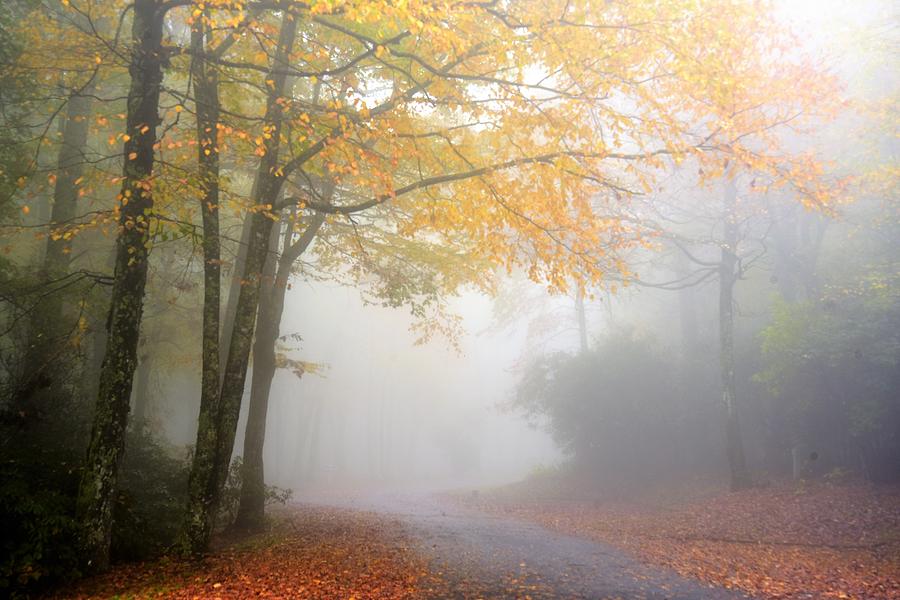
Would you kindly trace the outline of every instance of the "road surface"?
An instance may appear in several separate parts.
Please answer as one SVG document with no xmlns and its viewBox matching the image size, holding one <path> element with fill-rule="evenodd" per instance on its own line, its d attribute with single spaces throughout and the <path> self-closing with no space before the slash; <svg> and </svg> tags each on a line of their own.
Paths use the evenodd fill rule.
<svg viewBox="0 0 900 600">
<path fill-rule="evenodd" d="M 602 543 L 554 532 L 536 524 L 480 513 L 427 494 L 347 495 L 339 499 L 330 498 L 326 503 L 354 509 L 375 511 L 395 519 L 411 539 L 415 549 L 428 558 L 433 576 L 430 585 L 432 598 L 471 599 L 530 598 L 536 600 L 557 599 L 599 600 L 603 599 L 638 600 L 738 600 L 747 596 L 681 577 L 672 571 L 642 564 L 614 547 Z"/>
</svg>

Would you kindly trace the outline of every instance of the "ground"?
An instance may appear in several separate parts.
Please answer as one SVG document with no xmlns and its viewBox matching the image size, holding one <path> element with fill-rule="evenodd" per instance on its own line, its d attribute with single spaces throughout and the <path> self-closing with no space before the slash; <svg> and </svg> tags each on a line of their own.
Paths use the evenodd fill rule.
<svg viewBox="0 0 900 600">
<path fill-rule="evenodd" d="M 521 599 L 544 600 L 559 599 L 598 600 L 733 600 L 744 597 L 740 594 L 680 576 L 672 570 L 642 563 L 610 544 L 558 532 L 529 521 L 499 516 L 463 506 L 445 497 L 408 493 L 376 496 L 344 497 L 342 504 L 392 515 L 403 523 L 418 554 L 428 560 L 430 576 L 423 581 L 422 597 L 439 599 Z"/>
<path fill-rule="evenodd" d="M 900 487 L 879 487 L 860 484 L 840 484 L 783 482 L 733 493 L 720 487 L 700 485 L 682 486 L 677 493 L 644 494 L 639 501 L 597 496 L 574 501 L 560 499 L 559 491 L 567 486 L 557 484 L 555 496 L 526 483 L 462 498 L 466 505 L 486 511 L 542 524 L 552 529 L 609 543 L 650 564 L 671 568 L 684 576 L 747 593 L 757 598 L 786 599 L 817 598 L 900 599 Z"/>
<path fill-rule="evenodd" d="M 52 598 L 178 598 L 250 598 L 393 599 L 404 598 L 443 599 L 498 599 L 547 600 L 554 598 L 588 599 L 695 600 L 740 598 L 736 594 L 684 578 L 671 571 L 642 564 L 610 545 L 559 533 L 530 522 L 491 516 L 427 494 L 345 495 L 327 501 L 340 507 L 308 504 L 294 505 L 279 514 L 279 524 L 271 533 L 226 545 L 199 563 L 161 561 L 116 567 L 107 575 L 80 583 L 78 587 L 58 591 Z"/>
<path fill-rule="evenodd" d="M 575 599 L 706 600 L 747 598 L 838 598 L 883 599 L 900 597 L 900 489 L 850 485 L 843 486 L 782 484 L 735 493 L 694 485 L 694 493 L 647 496 L 629 502 L 597 496 L 574 501 L 548 495 L 527 483 L 491 491 L 439 496 L 424 494 L 357 494 L 312 498 L 279 511 L 271 533 L 239 540 L 221 540 L 219 548 L 202 562 L 186 563 L 165 560 L 117 567 L 106 575 L 57 592 L 52 598 L 192 598 L 439 599 Z"/>
<path fill-rule="evenodd" d="M 427 566 L 409 550 L 402 534 L 391 520 L 369 513 L 314 506 L 296 506 L 278 512 L 276 525 L 271 532 L 238 541 L 226 539 L 218 541 L 221 547 L 200 562 L 180 562 L 165 560 L 115 567 L 106 575 L 84 581 L 72 588 L 59 590 L 49 598 L 144 599 L 157 598 L 196 599 L 295 598 L 326 599 L 389 600 L 421 597 L 417 583 Z"/>
</svg>

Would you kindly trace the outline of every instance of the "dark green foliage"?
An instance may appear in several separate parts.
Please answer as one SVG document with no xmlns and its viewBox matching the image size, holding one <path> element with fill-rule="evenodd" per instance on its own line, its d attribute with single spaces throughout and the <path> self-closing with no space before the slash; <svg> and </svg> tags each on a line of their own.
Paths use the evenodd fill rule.
<svg viewBox="0 0 900 600">
<path fill-rule="evenodd" d="M 827 294 L 823 301 L 791 304 L 782 301 L 776 302 L 771 324 L 760 334 L 764 363 L 763 369 L 755 376 L 775 398 L 775 409 L 785 425 L 783 433 L 789 444 L 795 444 L 817 454 L 815 474 L 823 474 L 834 468 L 851 469 L 874 481 L 900 480 L 900 401 L 896 392 L 900 380 L 900 306 L 889 285 L 873 290 L 869 284 L 863 295 L 844 289 L 834 294 Z"/>
<path fill-rule="evenodd" d="M 82 459 L 87 445 L 90 410 L 82 403 L 58 392 L 54 397 L 58 412 L 43 411 L 14 419 L 6 419 L 3 424 L 2 461 L 0 468 L 0 530 L 3 534 L 0 549 L 0 596 L 25 593 L 79 576 L 78 525 L 73 515 Z M 146 431 L 130 431 L 114 512 L 115 521 L 112 533 L 113 560 L 147 559 L 161 553 L 174 543 L 186 501 L 187 461 Z"/>
<path fill-rule="evenodd" d="M 0 586 L 11 592 L 19 592 L 27 588 L 78 575 L 78 556 L 75 546 L 77 532 L 74 519 L 74 496 L 78 483 L 80 460 L 83 455 L 87 432 L 85 407 L 61 388 L 53 387 L 38 394 L 28 406 L 28 410 L 5 411 L 0 426 L 0 459 L 0 526 L 3 542 L 0 558 Z"/>
<path fill-rule="evenodd" d="M 710 395 L 698 392 L 687 398 L 680 389 L 680 375 L 672 360 L 649 340 L 630 333 L 620 333 L 604 340 L 596 349 L 576 355 L 559 353 L 544 357 L 532 365 L 518 387 L 514 406 L 536 421 L 544 420 L 557 443 L 577 464 L 605 481 L 620 481 L 670 473 L 687 459 L 684 450 L 686 440 L 695 446 L 708 446 L 709 431 L 716 431 Z"/>
<path fill-rule="evenodd" d="M 187 496 L 187 481 L 189 465 L 186 456 L 179 456 L 176 450 L 165 445 L 145 430 L 131 430 L 126 443 L 125 457 L 119 482 L 119 489 L 114 508 L 111 553 L 115 560 L 139 560 L 161 554 L 175 543 L 183 517 Z"/>
<path fill-rule="evenodd" d="M 71 495 L 63 491 L 41 488 L 31 481 L 31 473 L 15 472 L 8 465 L 4 465 L 0 487 L 0 528 L 3 532 L 0 556 L 0 595 L 21 593 L 30 587 L 54 580 L 69 578 L 77 575 L 78 554 L 75 546 L 77 530 L 72 514 Z"/>
</svg>

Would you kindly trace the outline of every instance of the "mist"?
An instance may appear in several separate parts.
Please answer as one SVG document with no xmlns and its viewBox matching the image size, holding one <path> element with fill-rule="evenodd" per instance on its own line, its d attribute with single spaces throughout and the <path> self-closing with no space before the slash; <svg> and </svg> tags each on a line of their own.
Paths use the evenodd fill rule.
<svg viewBox="0 0 900 600">
<path fill-rule="evenodd" d="M 14 0 L 0 7 L 0 432 L 0 595 L 22 598 L 206 597 L 339 598 L 896 598 L 900 593 L 900 230 L 897 181 L 900 12 L 891 2 L 705 0 L 498 2 L 215 2 Z"/>
</svg>

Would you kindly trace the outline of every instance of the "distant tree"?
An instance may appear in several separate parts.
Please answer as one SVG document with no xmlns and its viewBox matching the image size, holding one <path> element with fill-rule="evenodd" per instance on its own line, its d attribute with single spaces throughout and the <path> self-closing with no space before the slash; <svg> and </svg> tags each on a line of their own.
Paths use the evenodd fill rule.
<svg viewBox="0 0 900 600">
<path fill-rule="evenodd" d="M 674 465 L 672 448 L 677 445 L 676 430 L 673 426 L 679 406 L 673 401 L 674 368 L 669 359 L 649 340 L 626 331 L 603 337 L 594 349 L 574 355 L 559 353 L 544 357 L 529 366 L 519 384 L 512 405 L 536 423 L 545 423 L 557 444 L 600 483 L 648 481 L 663 474 Z"/>
</svg>

